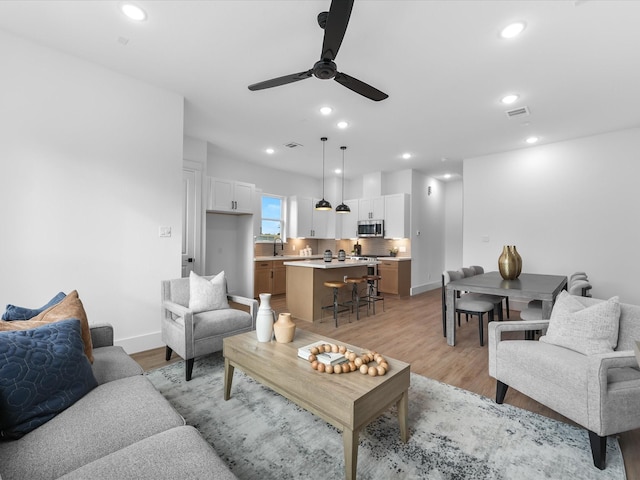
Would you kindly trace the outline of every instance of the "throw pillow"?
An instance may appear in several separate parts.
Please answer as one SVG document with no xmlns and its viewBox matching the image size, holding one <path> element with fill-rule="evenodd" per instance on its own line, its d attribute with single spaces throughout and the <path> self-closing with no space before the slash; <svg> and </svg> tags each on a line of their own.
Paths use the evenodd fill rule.
<svg viewBox="0 0 640 480">
<path fill-rule="evenodd" d="M 613 351 L 617 345 L 620 311 L 619 298 L 615 297 L 588 307 L 586 307 L 575 298 L 566 292 L 562 292 L 558 296 L 553 308 L 547 331 L 545 336 L 540 337 L 540 341 L 564 347 L 586 355 L 605 353 Z"/>
<path fill-rule="evenodd" d="M 48 308 L 57 304 L 64 299 L 66 295 L 62 292 L 60 292 L 43 306 L 37 309 L 33 309 L 12 305 L 11 304 L 7 305 L 6 311 L 2 316 L 2 320 L 10 321 L 19 320 L 28 320 L 36 316 Z"/>
<path fill-rule="evenodd" d="M 84 344 L 85 353 L 90 362 L 93 363 L 91 335 L 89 326 L 85 310 L 76 290 L 70 293 L 58 304 L 48 308 L 32 319 L 18 322 L 0 322 L 0 331 L 21 330 L 25 330 L 58 321 L 71 318 L 75 318 L 80 320 L 82 327 L 82 337 Z"/>
<path fill-rule="evenodd" d="M 189 309 L 196 313 L 207 311 L 225 309 L 229 308 L 227 298 L 225 274 L 223 270 L 209 281 L 193 272 L 190 273 L 190 288 Z"/>
<path fill-rule="evenodd" d="M 98 385 L 84 351 L 84 346 L 81 335 L 81 325 L 79 319 L 69 319 L 26 330 L 0 332 L 0 424 L 0 439 L 19 438 L 43 424 L 76 402 Z"/>
</svg>

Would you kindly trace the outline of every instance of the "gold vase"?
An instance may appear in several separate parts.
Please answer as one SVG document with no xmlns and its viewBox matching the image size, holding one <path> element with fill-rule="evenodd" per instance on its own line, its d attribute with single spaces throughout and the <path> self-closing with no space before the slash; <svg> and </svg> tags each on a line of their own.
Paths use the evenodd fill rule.
<svg viewBox="0 0 640 480">
<path fill-rule="evenodd" d="M 520 273 L 522 264 L 521 258 L 513 246 L 509 246 L 505 245 L 501 254 L 498 260 L 499 271 L 504 280 L 513 280 L 517 278 Z"/>
<path fill-rule="evenodd" d="M 522 258 L 517 250 L 515 245 L 509 247 L 515 257 L 517 263 L 516 272 L 516 278 L 518 278 L 522 270 Z"/>
</svg>

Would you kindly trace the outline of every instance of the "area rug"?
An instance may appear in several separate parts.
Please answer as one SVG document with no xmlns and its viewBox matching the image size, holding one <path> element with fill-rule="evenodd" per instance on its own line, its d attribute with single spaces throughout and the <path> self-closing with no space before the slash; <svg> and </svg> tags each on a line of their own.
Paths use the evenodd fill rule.
<svg viewBox="0 0 640 480">
<path fill-rule="evenodd" d="M 416 479 L 444 480 L 457 479 L 612 479 L 621 480 L 626 478 L 620 449 L 616 439 L 610 437 L 607 446 L 607 467 L 603 472 L 593 466 L 587 431 L 508 405 L 498 405 L 491 399 L 412 373 L 409 394 L 409 441 L 405 444 L 401 441 L 395 407 L 361 430 L 358 454 L 357 478 L 363 480 Z M 224 361 L 221 354 L 214 354 L 197 360 L 191 382 L 184 381 L 184 361 L 149 372 L 146 376 L 188 422 L 198 429 L 235 474 L 242 480 L 269 479 L 344 479 L 342 432 L 235 369 L 230 401 L 223 400 Z"/>
</svg>

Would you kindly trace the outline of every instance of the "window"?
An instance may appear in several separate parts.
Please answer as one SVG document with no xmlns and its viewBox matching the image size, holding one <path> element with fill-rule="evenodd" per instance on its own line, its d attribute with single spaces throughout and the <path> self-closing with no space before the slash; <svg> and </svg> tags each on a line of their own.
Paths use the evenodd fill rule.
<svg viewBox="0 0 640 480">
<path fill-rule="evenodd" d="M 280 237 L 285 241 L 284 197 L 273 195 L 263 194 L 261 197 L 261 214 L 260 233 L 255 240 L 258 242 L 273 242 L 275 238 Z"/>
</svg>

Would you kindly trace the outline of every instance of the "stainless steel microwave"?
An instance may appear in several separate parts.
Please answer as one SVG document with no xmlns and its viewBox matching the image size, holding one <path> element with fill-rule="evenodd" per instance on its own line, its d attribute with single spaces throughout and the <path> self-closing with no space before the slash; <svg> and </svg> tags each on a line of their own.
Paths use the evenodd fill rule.
<svg viewBox="0 0 640 480">
<path fill-rule="evenodd" d="M 358 222 L 357 227 L 357 231 L 358 237 L 384 237 L 384 220 L 363 220 Z"/>
</svg>

